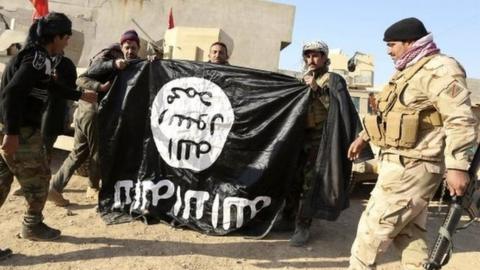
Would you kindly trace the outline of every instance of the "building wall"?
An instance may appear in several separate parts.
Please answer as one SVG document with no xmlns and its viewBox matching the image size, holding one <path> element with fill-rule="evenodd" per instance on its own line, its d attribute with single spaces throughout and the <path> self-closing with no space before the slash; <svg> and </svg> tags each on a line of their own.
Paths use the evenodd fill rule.
<svg viewBox="0 0 480 270">
<path fill-rule="evenodd" d="M 329 57 L 331 61 L 330 70 L 340 74 L 345 78 L 350 88 L 365 89 L 373 87 L 374 77 L 374 61 L 373 56 L 365 53 L 357 52 L 353 57 L 355 58 L 356 68 L 354 72 L 349 72 L 348 67 L 348 62 L 351 57 L 344 53 L 338 49 L 334 49 L 329 53 Z"/>
<path fill-rule="evenodd" d="M 74 29 L 84 34 L 78 38 L 83 44 L 77 48 L 75 53 L 79 55 L 79 65 L 84 66 L 88 64 L 88 59 L 94 55 L 97 51 L 113 42 L 118 41 L 121 34 L 128 29 L 135 29 L 143 39 L 147 39 L 134 24 L 130 19 L 134 18 L 145 31 L 156 41 L 163 39 L 167 26 L 169 9 L 173 8 L 173 15 L 176 26 L 214 28 L 220 29 L 231 38 L 233 44 L 227 44 L 231 53 L 230 64 L 274 71 L 278 69 L 280 50 L 291 42 L 293 27 L 295 7 L 288 5 L 259 0 L 166 0 L 162 1 L 146 0 L 49 0 L 49 7 L 51 11 L 64 12 L 73 20 Z M 31 23 L 31 16 L 33 8 L 28 0 L 0 0 L 1 12 L 8 17 L 18 17 L 17 23 L 27 26 Z"/>
<path fill-rule="evenodd" d="M 221 39 L 221 30 L 217 28 L 204 28 L 182 27 L 176 27 L 166 31 L 164 43 L 164 59 L 179 59 L 201 61 L 208 61 L 209 49 L 212 43 L 219 41 L 225 42 Z"/>
</svg>

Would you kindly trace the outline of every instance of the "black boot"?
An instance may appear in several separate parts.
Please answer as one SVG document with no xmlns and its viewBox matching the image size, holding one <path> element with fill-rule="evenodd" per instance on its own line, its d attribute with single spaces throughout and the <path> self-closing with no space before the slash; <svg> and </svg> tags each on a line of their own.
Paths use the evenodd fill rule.
<svg viewBox="0 0 480 270">
<path fill-rule="evenodd" d="M 3 260 L 7 258 L 12 255 L 12 250 L 7 248 L 7 249 L 2 250 L 1 248 L 0 251 L 0 260 Z"/>
<path fill-rule="evenodd" d="M 308 241 L 310 237 L 310 228 L 312 220 L 311 218 L 298 218 L 295 225 L 295 230 L 293 235 L 290 240 L 290 245 L 296 247 L 301 247 L 305 245 Z"/>
<path fill-rule="evenodd" d="M 39 223 L 34 225 L 29 225 L 23 224 L 23 226 L 21 236 L 22 238 L 31 240 L 36 241 L 47 241 L 54 240 L 59 238 L 61 234 L 60 230 L 55 229 L 51 228 L 42 222 Z"/>
</svg>

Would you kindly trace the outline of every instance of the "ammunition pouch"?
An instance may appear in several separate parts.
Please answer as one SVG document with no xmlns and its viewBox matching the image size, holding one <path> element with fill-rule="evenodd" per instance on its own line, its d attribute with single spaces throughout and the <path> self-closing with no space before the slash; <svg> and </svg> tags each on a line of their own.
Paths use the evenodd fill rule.
<svg viewBox="0 0 480 270">
<path fill-rule="evenodd" d="M 434 108 L 421 110 L 410 108 L 403 104 L 399 99 L 403 92 L 407 89 L 409 80 L 434 56 L 424 57 L 424 58 L 417 63 L 405 73 L 400 72 L 396 74 L 380 94 L 377 105 L 378 115 L 368 115 L 364 117 L 364 127 L 372 142 L 380 147 L 385 146 L 404 148 L 413 148 L 417 143 L 419 134 L 421 130 L 426 130 L 443 125 L 441 116 Z"/>
<path fill-rule="evenodd" d="M 407 84 L 399 85 L 398 86 L 394 83 L 390 82 L 381 93 L 378 100 L 378 111 L 383 113 L 388 112 L 392 109 L 398 99 L 398 96 L 397 91 L 400 91 L 400 93 L 406 88 Z"/>
<path fill-rule="evenodd" d="M 419 124 L 419 115 L 416 111 L 411 114 L 400 112 L 392 112 L 387 115 L 386 120 L 385 144 L 389 146 L 407 148 L 413 148 L 417 141 L 418 130 Z"/>
<path fill-rule="evenodd" d="M 306 126 L 308 129 L 312 129 L 316 128 L 322 123 L 327 120 L 328 115 L 328 111 L 320 100 L 316 99 L 317 100 L 314 99 L 310 102 L 312 102 L 309 106 L 309 108 L 307 112 Z"/>
<path fill-rule="evenodd" d="M 368 114 L 363 118 L 363 122 L 364 128 L 369 137 L 371 142 L 376 145 L 379 146 L 384 146 L 385 128 L 384 130 L 383 122 L 380 116 L 373 114 Z"/>
<path fill-rule="evenodd" d="M 424 111 L 402 111 L 404 112 L 391 111 L 383 118 L 377 115 L 369 115 L 365 116 L 363 121 L 365 130 L 373 143 L 379 146 L 387 146 L 405 148 L 412 148 L 417 144 L 419 131 L 423 130 L 427 130 L 442 126 L 443 124 L 440 114 L 435 110 L 426 110 Z"/>
</svg>

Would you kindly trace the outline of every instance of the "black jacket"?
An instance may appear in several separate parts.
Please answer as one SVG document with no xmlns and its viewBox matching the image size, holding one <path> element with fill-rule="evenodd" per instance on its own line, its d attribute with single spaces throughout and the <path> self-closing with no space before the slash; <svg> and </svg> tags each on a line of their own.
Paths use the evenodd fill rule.
<svg viewBox="0 0 480 270">
<path fill-rule="evenodd" d="M 0 121 L 4 126 L 3 133 L 8 134 L 19 134 L 20 127 L 27 126 L 35 128 L 40 128 L 42 115 L 48 98 L 47 90 L 54 96 L 75 100 L 78 100 L 81 96 L 81 92 L 67 88 L 51 80 L 52 66 L 50 58 L 45 49 L 39 46 L 28 46 L 11 59 L 3 74 L 0 89 Z"/>
<path fill-rule="evenodd" d="M 112 81 L 118 74 L 119 71 L 114 67 L 114 60 L 110 59 L 100 58 L 92 62 L 88 69 L 87 69 L 85 73 L 81 74 L 80 77 L 85 77 L 99 82 L 100 83 L 104 83 L 108 81 Z M 98 92 L 98 102 L 100 103 L 107 93 L 108 92 Z M 86 87 L 83 85 L 79 85 L 79 87 Z M 98 90 L 97 88 L 92 90 Z"/>
<path fill-rule="evenodd" d="M 42 119 L 42 136 L 57 136 L 63 134 L 66 125 L 66 121 L 69 109 L 68 107 L 67 100 L 63 98 L 49 94 L 47 106 Z M 56 82 L 64 86 L 65 89 L 76 89 L 76 80 L 77 76 L 76 67 L 70 59 L 66 57 L 61 57 L 60 61 L 55 68 L 57 77 Z"/>
<path fill-rule="evenodd" d="M 339 74 L 331 73 L 329 81 L 329 93 L 330 101 L 327 119 L 323 130 L 315 166 L 315 171 L 316 177 L 314 182 L 305 197 L 305 203 L 302 208 L 300 215 L 304 217 L 313 217 L 332 221 L 337 219 L 341 211 L 349 207 L 348 189 L 351 175 L 352 163 L 347 156 L 348 149 L 350 145 L 356 138 L 358 134 L 362 129 L 359 117 L 350 96 L 344 79 Z M 361 154 L 360 160 L 367 160 L 373 158 L 373 154 L 369 146 Z"/>
</svg>

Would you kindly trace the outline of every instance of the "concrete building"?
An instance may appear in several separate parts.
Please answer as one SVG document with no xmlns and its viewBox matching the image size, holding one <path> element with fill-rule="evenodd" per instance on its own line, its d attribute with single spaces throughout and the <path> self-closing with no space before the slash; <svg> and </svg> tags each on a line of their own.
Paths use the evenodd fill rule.
<svg viewBox="0 0 480 270">
<path fill-rule="evenodd" d="M 366 90 L 372 88 L 374 85 L 374 60 L 373 56 L 365 53 L 360 52 L 356 52 L 353 56 L 349 56 L 339 49 L 334 49 L 329 53 L 329 57 L 331 61 L 330 70 L 339 74 L 343 76 L 347 82 L 349 88 Z M 349 71 L 348 67 L 348 63 L 351 58 L 355 66 L 355 71 Z"/>
<path fill-rule="evenodd" d="M 133 18 L 154 41 L 162 40 L 167 29 L 169 8 L 172 8 L 175 27 L 196 28 L 208 28 L 218 31 L 220 37 L 231 42 L 228 46 L 231 55 L 230 64 L 273 71 L 277 71 L 280 54 L 280 50 L 291 44 L 295 10 L 294 6 L 259 0 L 221 0 L 166 0 L 162 1 L 144 0 L 49 0 L 49 7 L 50 11 L 64 12 L 72 19 L 75 31 L 66 54 L 81 66 L 86 66 L 90 57 L 101 49 L 113 42 L 118 41 L 121 34 L 127 29 L 135 29 L 143 39 L 148 39 L 132 21 Z M 8 18 L 16 18 L 16 30 L 27 29 L 30 24 L 33 8 L 28 0 L 0 0 L 0 12 Z M 177 50 L 183 49 L 177 45 Z"/>
<path fill-rule="evenodd" d="M 17 49 L 16 45 L 22 44 L 26 38 L 26 33 L 22 31 L 17 31 L 8 29 L 4 31 L 0 34 L 0 74 L 4 72 L 5 67 L 12 55 L 17 53 L 18 49 Z M 15 47 L 13 51 L 11 50 Z"/>
<path fill-rule="evenodd" d="M 225 43 L 228 49 L 233 47 L 233 42 L 229 36 L 222 30 L 218 28 L 181 27 L 176 27 L 166 31 L 163 44 L 164 54 L 164 59 L 178 59 L 200 61 L 208 61 L 209 50 L 212 43 L 219 41 Z M 231 51 L 227 52 L 231 55 Z"/>
</svg>

